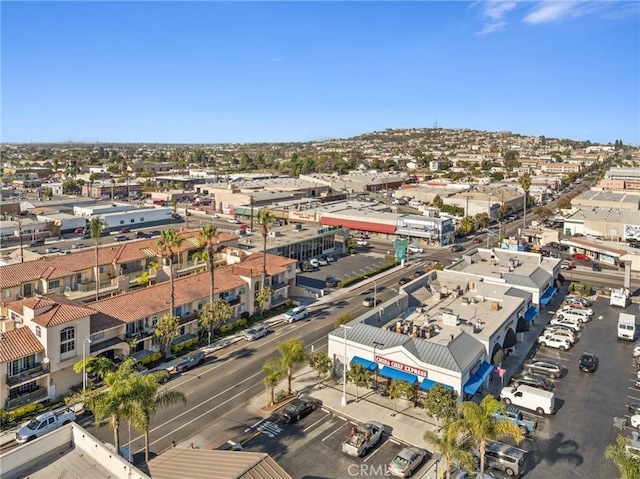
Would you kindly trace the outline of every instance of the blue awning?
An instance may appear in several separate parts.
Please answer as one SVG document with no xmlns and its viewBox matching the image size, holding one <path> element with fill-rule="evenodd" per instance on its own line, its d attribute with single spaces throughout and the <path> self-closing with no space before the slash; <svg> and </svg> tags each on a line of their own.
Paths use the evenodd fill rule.
<svg viewBox="0 0 640 479">
<path fill-rule="evenodd" d="M 401 380 L 413 385 L 417 382 L 418 378 L 414 375 L 388 366 L 384 366 L 379 372 L 379 375 L 393 380 L 394 379 Z"/>
<path fill-rule="evenodd" d="M 487 378 L 491 373 L 494 368 L 492 365 L 486 362 L 483 362 L 476 373 L 466 382 L 464 386 L 463 391 L 468 394 L 473 395 L 478 391 Z"/>
<path fill-rule="evenodd" d="M 524 318 L 525 320 L 528 324 L 532 322 L 538 311 L 536 307 L 530 307 L 525 313 Z"/>
<path fill-rule="evenodd" d="M 430 379 L 424 378 L 421 383 L 420 386 L 421 390 L 430 391 L 436 384 L 440 384 L 440 385 L 452 390 L 454 389 L 452 386 L 441 383 L 439 383 Z"/>
<path fill-rule="evenodd" d="M 544 305 L 548 304 L 558 290 L 554 287 L 549 286 L 540 298 L 540 304 Z"/>
<path fill-rule="evenodd" d="M 366 368 L 367 370 L 371 371 L 375 371 L 377 368 L 377 363 L 357 356 L 354 356 L 351 361 L 351 363 L 359 364 Z"/>
</svg>

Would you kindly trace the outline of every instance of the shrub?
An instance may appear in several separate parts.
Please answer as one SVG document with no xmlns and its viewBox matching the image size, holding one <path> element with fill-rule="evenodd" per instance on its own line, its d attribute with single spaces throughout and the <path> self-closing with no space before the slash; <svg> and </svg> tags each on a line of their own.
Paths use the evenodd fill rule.
<svg viewBox="0 0 640 479">
<path fill-rule="evenodd" d="M 241 319 L 230 324 L 223 326 L 218 330 L 218 334 L 221 336 L 229 335 L 246 328 L 248 323 L 247 319 Z"/>
<path fill-rule="evenodd" d="M 145 357 L 140 360 L 140 363 L 144 365 L 158 361 L 162 358 L 162 353 L 160 352 L 156 352 L 146 357 Z"/>
<path fill-rule="evenodd" d="M 193 349 L 194 349 L 198 342 L 198 338 L 194 338 L 180 344 L 172 346 L 171 349 L 174 354 L 183 354 Z"/>
<path fill-rule="evenodd" d="M 9 421 L 14 422 L 20 422 L 22 418 L 31 415 L 36 412 L 44 408 L 44 405 L 40 403 L 31 403 L 8 412 Z"/>
</svg>

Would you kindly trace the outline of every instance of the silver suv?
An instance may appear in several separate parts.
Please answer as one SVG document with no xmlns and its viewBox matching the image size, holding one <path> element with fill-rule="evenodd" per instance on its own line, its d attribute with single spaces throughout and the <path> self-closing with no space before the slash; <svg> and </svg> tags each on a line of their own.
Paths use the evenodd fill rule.
<svg viewBox="0 0 640 479">
<path fill-rule="evenodd" d="M 246 331 L 244 336 L 247 341 L 253 341 L 267 335 L 268 329 L 265 324 L 260 324 L 251 328 Z"/>
<path fill-rule="evenodd" d="M 543 374 L 552 379 L 560 378 L 563 374 L 563 369 L 559 365 L 555 363 L 550 361 L 534 360 L 529 360 L 524 362 L 523 369 L 528 373 L 536 373 Z"/>
<path fill-rule="evenodd" d="M 512 446 L 496 442 L 491 442 L 486 445 L 485 458 L 486 466 L 502 470 L 509 476 L 518 477 L 522 475 L 525 469 L 525 451 Z M 476 461 L 479 462 L 479 460 L 476 456 Z"/>
</svg>

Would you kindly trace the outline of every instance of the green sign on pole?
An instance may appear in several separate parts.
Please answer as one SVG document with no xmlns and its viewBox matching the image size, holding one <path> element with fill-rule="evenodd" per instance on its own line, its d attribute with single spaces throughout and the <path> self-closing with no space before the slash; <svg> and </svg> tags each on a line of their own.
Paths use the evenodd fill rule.
<svg viewBox="0 0 640 479">
<path fill-rule="evenodd" d="M 405 239 L 397 239 L 392 242 L 395 250 L 395 257 L 396 261 L 401 261 L 406 259 L 407 250 L 409 241 Z"/>
</svg>

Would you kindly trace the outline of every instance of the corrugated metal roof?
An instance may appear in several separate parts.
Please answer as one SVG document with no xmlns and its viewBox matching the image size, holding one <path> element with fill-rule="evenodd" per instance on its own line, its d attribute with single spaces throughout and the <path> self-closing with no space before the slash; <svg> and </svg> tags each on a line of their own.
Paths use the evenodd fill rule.
<svg viewBox="0 0 640 479">
<path fill-rule="evenodd" d="M 166 451 L 149 461 L 148 468 L 152 479 L 210 479 L 214 477 L 218 479 L 291 479 L 290 475 L 275 462 L 268 454 L 255 452 L 173 448 Z"/>
<path fill-rule="evenodd" d="M 423 339 L 416 338 L 361 323 L 357 323 L 347 330 L 347 340 L 368 346 L 372 348 L 374 342 L 384 343 L 384 349 L 401 346 L 410 354 L 414 356 L 421 362 L 453 371 L 461 372 L 467 370 L 469 365 L 476 360 L 478 356 L 484 352 L 484 346 L 469 334 L 463 332 L 446 346 Z M 344 330 L 342 329 L 332 331 L 330 335 L 340 339 L 344 338 Z"/>
<path fill-rule="evenodd" d="M 518 288 L 512 287 L 514 288 L 509 288 L 505 293 L 506 296 L 518 297 L 523 299 L 527 299 L 531 298 L 532 294 L 524 290 Z"/>
<path fill-rule="evenodd" d="M 531 274 L 526 276 L 512 272 L 504 273 L 503 277 L 507 284 L 539 289 L 542 286 L 548 283 L 551 276 L 548 272 L 538 266 Z"/>
</svg>

